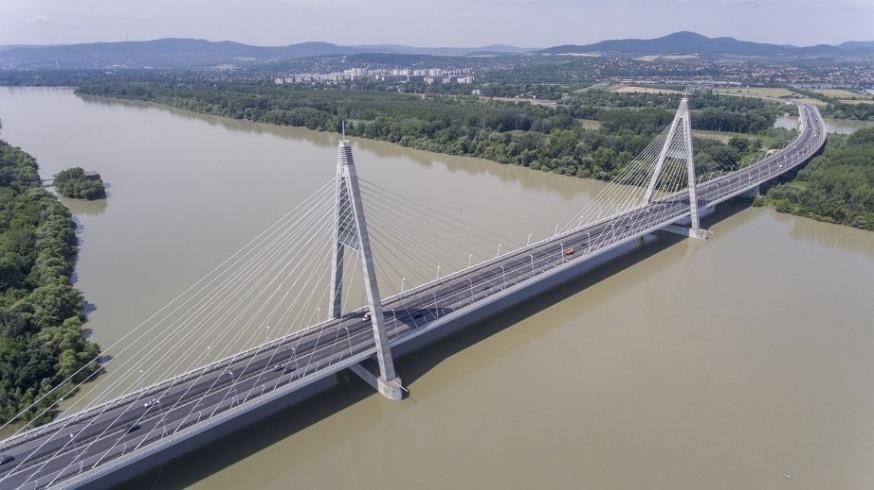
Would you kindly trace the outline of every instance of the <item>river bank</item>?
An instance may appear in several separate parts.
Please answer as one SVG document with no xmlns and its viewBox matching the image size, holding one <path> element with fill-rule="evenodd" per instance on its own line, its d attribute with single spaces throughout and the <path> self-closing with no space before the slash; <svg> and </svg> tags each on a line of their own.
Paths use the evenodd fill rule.
<svg viewBox="0 0 874 490">
<path fill-rule="evenodd" d="M 267 92 L 263 88 L 249 97 L 237 92 L 239 86 L 224 90 L 197 86 L 180 89 L 159 84 L 110 84 L 86 85 L 76 90 L 79 95 L 102 94 L 205 114 L 216 114 L 260 121 L 278 126 L 303 126 L 327 132 L 335 130 L 339 117 L 328 110 L 320 112 L 298 99 L 309 95 L 321 101 L 314 106 L 343 109 L 352 118 L 346 128 L 351 134 L 445 154 L 472 154 L 491 160 L 559 174 L 608 180 L 642 147 L 636 140 L 649 138 L 635 133 L 646 130 L 658 114 L 637 108 L 604 112 L 612 125 L 630 125 L 637 128 L 633 137 L 619 130 L 620 138 L 612 132 L 586 130 L 575 126 L 564 109 L 551 112 L 514 112 L 513 106 L 494 106 L 495 118 L 506 118 L 508 127 L 526 122 L 542 128 L 542 135 L 529 130 L 497 131 L 476 127 L 476 120 L 486 117 L 487 107 L 466 108 L 453 98 L 451 105 L 460 105 L 445 113 L 419 98 L 396 94 L 397 101 L 412 100 L 416 102 L 389 105 L 391 112 L 372 121 L 355 120 L 356 114 L 366 114 L 362 104 L 370 103 L 381 109 L 393 99 L 383 94 L 360 94 L 358 100 L 343 91 L 293 90 Z M 855 176 L 856 185 L 848 181 L 830 186 L 849 190 L 840 199 L 827 189 L 816 192 L 800 189 L 811 172 L 803 169 L 800 183 L 771 190 L 758 204 L 770 203 L 779 211 L 829 222 L 871 230 L 874 205 L 858 205 L 860 196 L 874 191 L 874 184 Z M 775 116 L 769 107 L 774 129 L 757 134 L 729 133 L 697 132 L 696 160 L 699 175 L 716 169 L 727 171 L 725 160 L 735 158 L 735 164 L 762 155 L 759 149 L 780 148 L 791 135 L 786 129 L 797 129 L 798 119 L 790 116 Z M 704 109 L 698 114 L 711 124 L 731 124 L 742 127 L 760 114 Z M 432 116 L 436 114 L 446 118 L 445 124 L 425 132 L 420 126 L 429 124 L 403 104 L 421 104 L 420 109 Z M 867 126 L 865 121 L 851 121 L 842 126 L 830 121 L 829 132 L 851 133 Z M 397 121 L 404 111 L 410 112 L 407 120 Z M 459 112 L 467 115 L 464 123 L 457 121 Z M 823 182 L 820 172 L 813 174 L 813 180 Z M 617 140 L 628 140 L 632 143 L 618 144 Z M 563 122 L 553 128 L 558 118 Z"/>
<path fill-rule="evenodd" d="M 54 402 L 75 392 L 77 384 L 99 374 L 100 368 L 96 360 L 100 350 L 97 345 L 88 341 L 82 326 L 85 320 L 85 300 L 80 291 L 73 286 L 72 279 L 78 253 L 75 223 L 70 213 L 54 195 L 41 188 L 36 160 L 25 152 L 0 140 L 0 266 L 0 411 L 0 424 L 10 424 L 3 433 L 30 420 L 35 425 L 50 421 L 57 412 Z"/>
</svg>

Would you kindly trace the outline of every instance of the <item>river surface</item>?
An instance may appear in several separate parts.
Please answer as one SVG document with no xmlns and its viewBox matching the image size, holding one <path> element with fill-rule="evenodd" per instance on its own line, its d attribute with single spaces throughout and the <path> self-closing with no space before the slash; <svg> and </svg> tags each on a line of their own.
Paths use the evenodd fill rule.
<svg viewBox="0 0 874 490">
<path fill-rule="evenodd" d="M 870 128 L 874 128 L 874 121 L 865 121 L 846 119 L 823 118 L 829 133 L 846 134 L 851 134 L 860 129 Z M 799 122 L 797 117 L 785 116 L 779 116 L 775 122 L 774 127 L 790 129 L 797 129 Z"/>
<path fill-rule="evenodd" d="M 143 488 L 489 488 L 816 489 L 874 487 L 874 293 L 874 234 L 780 214 L 768 209 L 728 207 L 706 225 L 713 231 L 709 241 L 668 240 L 397 364 L 411 396 L 402 402 L 387 402 L 357 381 L 258 424 L 143 477 L 135 484 Z M 93 307 L 88 325 L 94 339 L 107 347 L 296 204 L 334 173 L 336 135 L 199 116 L 147 105 L 79 98 L 67 89 L 0 88 L 2 138 L 37 156 L 44 178 L 73 164 L 99 171 L 110 186 L 108 200 L 91 203 L 67 201 L 80 225 L 81 248 L 76 283 Z M 360 139 L 353 146 L 363 177 L 493 232 L 525 241 L 529 232 L 542 238 L 584 206 L 603 184 L 472 159 L 448 157 Z"/>
</svg>

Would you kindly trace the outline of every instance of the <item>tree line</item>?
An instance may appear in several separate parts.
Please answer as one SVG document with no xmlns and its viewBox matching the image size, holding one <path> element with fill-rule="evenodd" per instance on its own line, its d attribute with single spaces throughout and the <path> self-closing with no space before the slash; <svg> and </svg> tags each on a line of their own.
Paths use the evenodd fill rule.
<svg viewBox="0 0 874 490">
<path fill-rule="evenodd" d="M 641 97 L 637 94 L 615 94 L 601 100 L 595 93 L 564 101 L 555 108 L 529 104 L 482 100 L 478 97 L 396 93 L 381 91 L 361 91 L 295 86 L 276 86 L 241 82 L 205 83 L 159 82 L 104 82 L 84 84 L 78 89 L 80 94 L 107 96 L 152 101 L 191 111 L 281 125 L 296 126 L 325 131 L 339 131 L 344 120 L 347 134 L 388 141 L 410 147 L 455 155 L 473 156 L 562 174 L 610 180 L 670 122 L 679 99 L 679 95 Z M 735 97 L 704 95 L 694 106 L 693 122 L 699 118 L 706 129 L 758 132 L 772 126 L 778 110 L 760 101 L 747 102 Z M 741 151 L 734 151 L 727 145 L 717 142 L 706 145 L 712 149 L 721 145 L 723 153 L 736 156 L 739 161 L 758 149 L 746 144 Z M 599 119 L 601 129 L 586 130 L 578 119 Z"/>
<path fill-rule="evenodd" d="M 86 339 L 82 326 L 86 316 L 82 313 L 85 302 L 83 296 L 72 284 L 70 278 L 74 268 L 77 252 L 76 226 L 68 210 L 50 193 L 41 188 L 36 160 L 20 149 L 0 140 L 0 422 L 6 422 L 21 410 L 26 410 L 29 417 L 51 406 L 65 389 L 50 393 L 52 388 L 68 378 L 70 387 L 102 368 L 93 359 L 99 354 L 99 347 Z M 37 422 L 49 421 L 55 413 L 50 409 Z M 31 408 L 26 408 L 43 395 L 48 396 Z"/>
<path fill-rule="evenodd" d="M 874 128 L 860 130 L 849 136 L 839 135 L 830 135 L 828 145 L 824 153 L 813 160 L 801 170 L 793 181 L 772 187 L 758 202 L 773 205 L 779 211 L 874 231 Z"/>
</svg>

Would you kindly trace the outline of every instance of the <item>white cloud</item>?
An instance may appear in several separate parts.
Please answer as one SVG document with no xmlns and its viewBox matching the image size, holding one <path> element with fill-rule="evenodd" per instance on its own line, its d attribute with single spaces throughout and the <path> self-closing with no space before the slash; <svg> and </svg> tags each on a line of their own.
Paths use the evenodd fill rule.
<svg viewBox="0 0 874 490">
<path fill-rule="evenodd" d="M 460 18 L 470 18 L 474 17 L 474 14 L 468 11 L 464 10 L 461 10 L 457 12 L 457 16 Z"/>
<path fill-rule="evenodd" d="M 27 19 L 28 24 L 29 23 L 40 23 L 47 22 L 49 19 L 46 15 L 37 14 Z"/>
</svg>

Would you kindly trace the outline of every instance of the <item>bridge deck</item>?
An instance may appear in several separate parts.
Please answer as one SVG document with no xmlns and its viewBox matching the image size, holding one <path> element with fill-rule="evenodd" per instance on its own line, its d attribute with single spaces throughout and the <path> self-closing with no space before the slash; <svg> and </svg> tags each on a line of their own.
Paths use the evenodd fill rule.
<svg viewBox="0 0 874 490">
<path fill-rule="evenodd" d="M 0 488 L 36 488 L 48 485 L 79 486 L 117 470 L 319 380 L 374 355 L 371 325 L 357 313 L 315 326 L 207 366 L 10 438 L 0 445 L 0 453 L 16 458 L 0 468 Z M 511 288 L 523 288 L 553 271 L 584 262 L 689 216 L 689 203 L 672 194 L 648 205 L 520 249 L 384 300 L 386 323 L 392 346 L 399 346 L 422 333 L 445 323 L 445 319 L 463 315 Z M 707 208 L 756 187 L 804 163 L 825 144 L 825 128 L 816 108 L 801 104 L 802 132 L 785 150 L 758 163 L 698 185 L 700 208 Z M 571 246 L 577 251 L 571 255 L 564 254 Z"/>
</svg>

